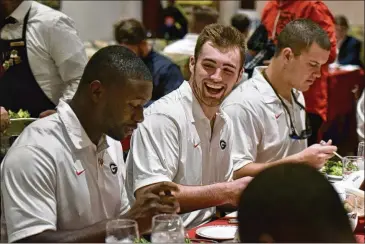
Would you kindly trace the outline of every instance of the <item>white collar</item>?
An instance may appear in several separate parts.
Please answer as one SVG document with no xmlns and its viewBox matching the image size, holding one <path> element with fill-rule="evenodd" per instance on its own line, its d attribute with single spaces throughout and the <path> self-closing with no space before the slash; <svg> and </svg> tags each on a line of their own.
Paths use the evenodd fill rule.
<svg viewBox="0 0 365 244">
<path fill-rule="evenodd" d="M 24 0 L 11 14 L 10 16 L 14 18 L 20 23 L 22 23 L 23 22 L 25 17 L 27 13 L 31 7 L 32 5 L 32 1 Z"/>
<path fill-rule="evenodd" d="M 184 81 L 181 85 L 180 87 L 180 91 L 182 95 L 184 98 L 183 102 L 185 103 L 184 105 L 185 109 L 189 114 L 192 124 L 196 121 L 205 120 L 209 120 L 206 116 L 200 105 L 200 104 L 192 91 L 192 89 L 188 81 Z M 223 112 L 220 107 L 219 110 L 216 114 L 217 117 L 221 117 L 225 122 L 227 120 L 226 119 Z"/>
<path fill-rule="evenodd" d="M 72 109 L 69 104 L 61 100 L 60 101 L 57 107 L 57 111 L 60 118 L 64 125 L 68 135 L 73 143 L 76 149 L 82 149 L 91 146 L 95 146 L 86 133 L 76 115 Z M 104 134 L 98 143 L 97 148 L 98 152 L 102 151 L 109 147 L 105 136 Z"/>
<path fill-rule="evenodd" d="M 268 67 L 266 66 L 257 66 L 259 67 L 255 67 L 251 81 L 256 88 L 263 97 L 266 104 L 267 103 L 280 102 L 280 101 L 271 85 L 268 82 L 262 75 L 262 71 Z M 294 98 L 298 98 L 300 94 L 296 89 L 293 89 L 294 94 L 296 97 Z"/>
</svg>

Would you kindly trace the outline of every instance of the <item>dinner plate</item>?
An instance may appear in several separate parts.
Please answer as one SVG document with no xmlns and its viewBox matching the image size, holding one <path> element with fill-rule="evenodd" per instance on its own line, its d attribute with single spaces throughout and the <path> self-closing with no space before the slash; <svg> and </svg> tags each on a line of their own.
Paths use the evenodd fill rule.
<svg viewBox="0 0 365 244">
<path fill-rule="evenodd" d="M 343 176 L 330 175 L 326 174 L 327 178 L 330 180 L 337 181 L 341 181 L 343 178 Z"/>
<path fill-rule="evenodd" d="M 207 226 L 197 229 L 196 234 L 202 237 L 207 238 L 218 240 L 225 240 L 234 239 L 237 231 L 238 226 L 229 226 L 219 225 L 215 225 L 213 226 Z"/>
<path fill-rule="evenodd" d="M 231 213 L 226 215 L 225 217 L 230 218 L 237 218 L 238 214 L 238 213 L 239 212 L 235 211 Z"/>
</svg>

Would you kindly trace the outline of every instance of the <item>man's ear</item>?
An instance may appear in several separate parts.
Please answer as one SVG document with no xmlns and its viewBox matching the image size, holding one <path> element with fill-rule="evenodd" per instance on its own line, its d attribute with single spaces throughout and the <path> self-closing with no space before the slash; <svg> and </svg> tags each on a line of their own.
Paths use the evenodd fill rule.
<svg viewBox="0 0 365 244">
<path fill-rule="evenodd" d="M 243 77 L 244 72 L 244 68 L 242 67 L 241 71 L 239 73 L 238 78 L 235 85 L 241 81 Z"/>
<path fill-rule="evenodd" d="M 190 56 L 189 61 L 189 69 L 191 74 L 194 74 L 195 64 L 196 66 L 196 61 L 194 57 L 195 56 Z"/>
<path fill-rule="evenodd" d="M 291 48 L 287 47 L 286 49 L 285 47 L 282 51 L 282 55 L 284 63 L 285 64 L 289 63 L 294 57 L 294 53 L 293 53 Z"/>
<path fill-rule="evenodd" d="M 89 90 L 92 101 L 96 103 L 100 101 L 100 99 L 104 96 L 105 92 L 105 88 L 102 83 L 98 80 L 93 80 L 89 85 Z"/>
</svg>

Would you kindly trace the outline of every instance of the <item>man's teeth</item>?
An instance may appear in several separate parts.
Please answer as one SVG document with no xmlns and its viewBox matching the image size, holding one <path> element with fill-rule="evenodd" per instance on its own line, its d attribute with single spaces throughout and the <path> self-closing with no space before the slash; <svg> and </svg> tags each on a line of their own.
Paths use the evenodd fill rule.
<svg viewBox="0 0 365 244">
<path fill-rule="evenodd" d="M 212 84 L 207 84 L 206 83 L 207 87 L 214 89 L 221 89 L 224 87 L 222 85 Z"/>
</svg>

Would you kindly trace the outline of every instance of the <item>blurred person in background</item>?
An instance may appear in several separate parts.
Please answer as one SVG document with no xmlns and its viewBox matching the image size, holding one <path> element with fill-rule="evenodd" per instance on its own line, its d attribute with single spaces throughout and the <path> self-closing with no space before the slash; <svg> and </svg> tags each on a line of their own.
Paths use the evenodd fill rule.
<svg viewBox="0 0 365 244">
<path fill-rule="evenodd" d="M 1 49 L 0 64 L 0 104 L 4 109 L 16 112 L 20 109 L 28 111 L 32 117 L 38 118 L 54 113 L 59 100 L 68 100 L 72 98 L 77 88 L 87 60 L 84 46 L 78 35 L 73 21 L 67 15 L 34 1 L 12 0 L 1 0 L 0 5 L 0 28 L 1 34 L 0 45 Z"/>
<path fill-rule="evenodd" d="M 177 4 L 175 0 L 168 0 L 168 6 L 162 10 L 163 19 L 163 23 L 162 27 L 160 31 L 161 32 L 161 36 L 166 40 L 171 41 L 181 39 L 187 34 L 188 30 L 188 20 L 184 12 L 184 11 L 179 4 Z"/>
<path fill-rule="evenodd" d="M 179 67 L 166 57 L 154 51 L 147 41 L 147 36 L 146 31 L 142 23 L 135 19 L 127 19 L 119 21 L 114 27 L 114 36 L 117 43 L 126 47 L 133 51 L 136 55 L 140 57 L 148 68 L 152 75 L 153 79 L 153 86 L 152 99 L 145 105 L 147 106 L 176 89 L 181 85 L 184 79 L 180 70 Z"/>
<path fill-rule="evenodd" d="M 231 25 L 237 29 L 242 33 L 244 34 L 247 39 L 249 33 L 251 21 L 246 14 L 237 13 L 233 15 L 231 19 Z"/>
<path fill-rule="evenodd" d="M 237 13 L 231 17 L 231 25 L 237 29 L 245 36 L 246 39 L 246 41 L 249 34 L 250 27 L 251 21 L 246 14 Z M 253 57 L 252 56 L 250 53 L 246 51 L 245 56 L 245 63 L 249 62 Z M 241 80 L 237 85 L 244 81 L 248 79 L 248 74 L 245 72 L 243 75 Z"/>
<path fill-rule="evenodd" d="M 183 54 L 191 56 L 194 55 L 195 46 L 199 35 L 204 28 L 206 26 L 217 22 L 219 16 L 218 12 L 214 9 L 210 7 L 204 6 L 195 6 L 193 9 L 191 22 L 189 25 L 189 32 L 185 35 L 183 39 L 170 44 L 164 48 L 163 53 L 170 54 Z"/>
<path fill-rule="evenodd" d="M 337 43 L 337 51 L 338 55 L 336 61 L 336 63 L 343 65 L 357 65 L 363 67 L 360 57 L 362 44 L 359 40 L 349 35 L 348 36 L 348 32 L 350 27 L 348 21 L 346 17 L 342 15 L 336 15 L 335 18 L 335 27 Z"/>
<path fill-rule="evenodd" d="M 335 24 L 334 18 L 326 5 L 321 1 L 305 1 L 283 0 L 275 0 L 271 1 L 268 1 L 263 10 L 261 21 L 268 33 L 268 37 L 276 43 L 276 38 L 281 31 L 290 21 L 301 18 L 311 19 L 327 32 L 331 42 L 331 50 L 330 55 L 326 64 L 321 67 L 321 75 L 304 95 L 306 103 L 306 109 L 309 113 L 309 119 L 312 129 L 312 135 L 308 140 L 308 145 L 318 143 L 321 138 L 319 134 L 323 122 L 327 121 L 327 101 L 328 97 L 327 88 L 328 64 L 333 63 L 336 57 L 336 47 Z"/>
<path fill-rule="evenodd" d="M 338 194 L 329 181 L 319 172 L 315 169 L 306 165 L 293 163 L 293 164 L 280 165 L 267 169 L 256 176 L 247 187 L 241 197 L 238 211 L 239 231 L 239 236 L 240 242 L 247 243 L 338 243 L 356 243 L 352 230 L 344 205 Z"/>
</svg>

